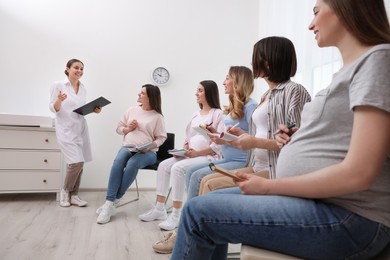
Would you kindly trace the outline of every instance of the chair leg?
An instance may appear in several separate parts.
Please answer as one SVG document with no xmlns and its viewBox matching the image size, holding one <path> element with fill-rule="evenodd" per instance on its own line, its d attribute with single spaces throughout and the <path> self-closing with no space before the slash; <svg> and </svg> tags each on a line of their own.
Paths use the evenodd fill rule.
<svg viewBox="0 0 390 260">
<path fill-rule="evenodd" d="M 135 179 L 136 189 L 137 197 L 128 201 L 121 203 L 118 207 L 124 206 L 125 205 L 139 200 L 139 190 L 138 185 L 137 178 Z"/>
<path fill-rule="evenodd" d="M 165 201 L 165 206 L 167 202 L 171 192 L 172 188 L 173 187 L 170 187 L 167 195 Z"/>
<path fill-rule="evenodd" d="M 168 199 L 171 193 L 172 187 L 170 187 L 167 195 L 165 201 L 165 205 L 164 203 L 165 207 L 167 205 Z M 171 207 L 167 208 L 167 213 L 173 212 L 172 211 L 173 206 L 169 206 Z"/>
</svg>

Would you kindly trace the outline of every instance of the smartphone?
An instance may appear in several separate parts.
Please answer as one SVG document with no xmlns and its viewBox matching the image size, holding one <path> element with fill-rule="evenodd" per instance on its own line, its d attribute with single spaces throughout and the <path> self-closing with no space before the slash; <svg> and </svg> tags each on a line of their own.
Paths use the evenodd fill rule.
<svg viewBox="0 0 390 260">
<path fill-rule="evenodd" d="M 210 163 L 209 166 L 212 171 L 215 171 L 220 173 L 226 176 L 230 177 L 235 181 L 243 181 L 246 180 L 239 177 L 233 173 L 226 170 L 213 164 L 214 163 Z"/>
</svg>

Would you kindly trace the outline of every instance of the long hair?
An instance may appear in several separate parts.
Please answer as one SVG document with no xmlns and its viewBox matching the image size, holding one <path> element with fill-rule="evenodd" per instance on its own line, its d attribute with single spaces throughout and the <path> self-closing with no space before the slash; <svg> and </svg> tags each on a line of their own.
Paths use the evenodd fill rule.
<svg viewBox="0 0 390 260">
<path fill-rule="evenodd" d="M 141 87 L 145 87 L 147 95 L 149 99 L 149 103 L 152 109 L 161 114 L 162 116 L 161 101 L 161 95 L 160 90 L 157 86 L 149 84 L 146 84 Z"/>
<path fill-rule="evenodd" d="M 262 77 L 266 77 L 272 82 L 278 83 L 282 83 L 288 80 L 295 75 L 297 68 L 297 62 L 295 49 L 293 43 L 288 39 L 284 37 L 278 37 L 274 36 L 261 39 L 255 44 L 252 57 L 252 62 L 254 78 Z"/>
<path fill-rule="evenodd" d="M 81 60 L 76 59 L 72 59 L 68 61 L 66 65 L 66 68 L 71 68 L 71 67 L 74 63 L 78 62 L 82 64 L 84 66 L 83 62 L 79 61 Z M 66 70 L 63 72 L 67 75 L 65 76 L 69 76 L 69 72 L 68 74 L 67 70 Z"/>
<path fill-rule="evenodd" d="M 346 29 L 353 35 L 363 44 L 369 46 L 386 43 L 390 43 L 390 26 L 383 0 L 323 0 L 334 12 Z"/>
<path fill-rule="evenodd" d="M 200 84 L 204 87 L 206 100 L 208 104 L 211 108 L 216 108 L 221 109 L 219 97 L 218 86 L 214 81 L 210 80 L 205 80 L 200 82 Z M 199 105 L 201 109 L 203 108 L 202 104 L 199 104 Z"/>
<path fill-rule="evenodd" d="M 254 80 L 252 72 L 250 69 L 244 66 L 231 66 L 228 73 L 229 77 L 233 80 L 233 85 L 234 93 L 229 95 L 229 106 L 228 111 L 232 119 L 240 119 L 245 115 L 243 110 L 246 103 L 249 99 L 254 89 Z"/>
</svg>

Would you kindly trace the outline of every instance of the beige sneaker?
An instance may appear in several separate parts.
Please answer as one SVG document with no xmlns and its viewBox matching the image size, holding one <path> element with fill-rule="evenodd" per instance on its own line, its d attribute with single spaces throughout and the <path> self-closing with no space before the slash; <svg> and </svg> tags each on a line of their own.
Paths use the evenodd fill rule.
<svg viewBox="0 0 390 260">
<path fill-rule="evenodd" d="M 174 232 L 171 232 L 167 235 L 161 240 L 156 242 L 152 247 L 153 248 L 155 252 L 163 254 L 168 254 L 172 253 L 176 237 L 176 231 L 172 231 Z"/>
</svg>

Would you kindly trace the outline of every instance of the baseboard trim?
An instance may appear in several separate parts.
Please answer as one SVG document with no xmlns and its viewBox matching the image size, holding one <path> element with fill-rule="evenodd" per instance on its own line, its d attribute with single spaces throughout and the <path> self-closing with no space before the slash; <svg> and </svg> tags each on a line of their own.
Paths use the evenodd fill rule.
<svg viewBox="0 0 390 260">
<path fill-rule="evenodd" d="M 80 188 L 79 191 L 82 192 L 106 192 L 107 190 L 107 188 Z M 155 188 L 140 188 L 137 190 L 142 191 L 155 191 Z M 136 188 L 129 188 L 128 191 L 136 191 Z"/>
</svg>

